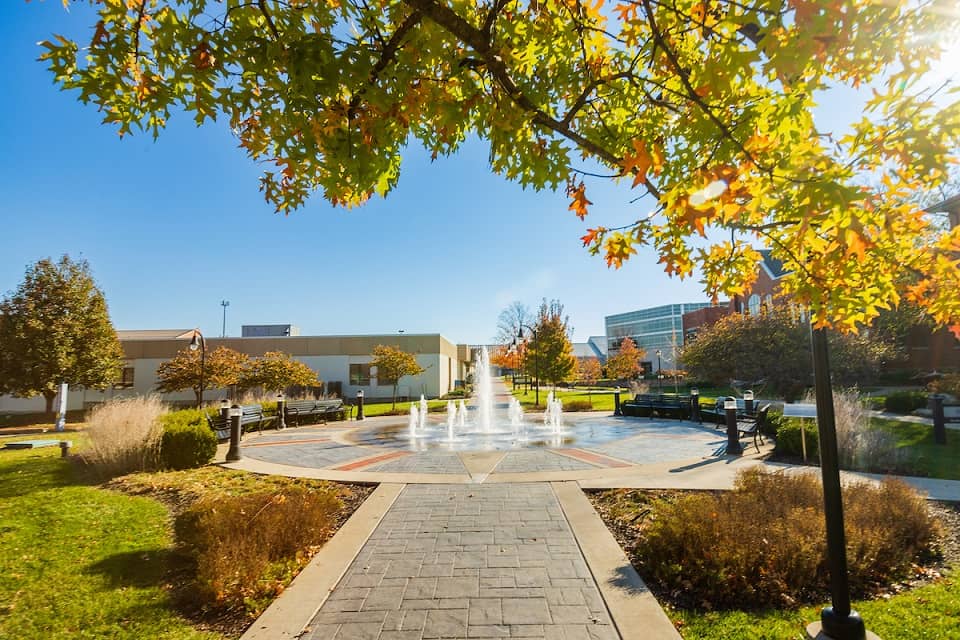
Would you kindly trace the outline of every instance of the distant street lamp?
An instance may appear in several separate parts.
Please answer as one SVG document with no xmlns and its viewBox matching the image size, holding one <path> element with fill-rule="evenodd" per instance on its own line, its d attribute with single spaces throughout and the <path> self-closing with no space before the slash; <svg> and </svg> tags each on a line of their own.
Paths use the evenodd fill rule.
<svg viewBox="0 0 960 640">
<path fill-rule="evenodd" d="M 196 408 L 200 409 L 203 405 L 204 379 L 205 369 L 205 354 L 206 350 L 205 339 L 199 329 L 194 329 L 191 341 L 189 347 L 191 351 L 195 351 L 199 348 L 201 352 L 201 358 L 199 382 L 198 404 Z"/>
<path fill-rule="evenodd" d="M 523 333 L 523 329 L 526 328 L 532 333 L 535 352 L 535 369 L 534 373 L 535 377 L 535 406 L 539 406 L 539 350 L 537 330 L 534 328 L 521 322 L 518 332 L 517 338 L 522 340 L 524 338 Z"/>
<path fill-rule="evenodd" d="M 656 353 L 658 364 L 657 373 L 658 371 L 658 392 L 662 395 L 662 380 L 663 378 L 661 362 L 661 351 L 657 349 Z"/>
</svg>

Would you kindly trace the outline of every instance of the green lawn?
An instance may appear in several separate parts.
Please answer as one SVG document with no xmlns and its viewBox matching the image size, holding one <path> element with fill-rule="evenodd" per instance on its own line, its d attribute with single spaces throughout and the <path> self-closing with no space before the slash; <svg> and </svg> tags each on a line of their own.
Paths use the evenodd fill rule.
<svg viewBox="0 0 960 640">
<path fill-rule="evenodd" d="M 897 446 L 905 455 L 909 465 L 915 470 L 913 475 L 917 475 L 954 480 L 960 480 L 960 431 L 947 429 L 947 445 L 939 445 L 934 442 L 933 427 L 929 425 L 879 418 L 873 418 L 870 423 L 895 435 L 897 439 Z"/>
<path fill-rule="evenodd" d="M 72 463 L 59 459 L 59 447 L 22 451 L 0 451 L 0 638 L 21 640 L 57 638 L 172 639 L 181 640 L 222 638 L 220 634 L 199 632 L 175 612 L 165 587 L 173 541 L 167 508 L 155 500 L 128 496 L 82 484 Z M 77 444 L 78 433 L 67 436 Z M 27 436 L 36 440 L 52 436 Z"/>
<path fill-rule="evenodd" d="M 852 607 L 861 614 L 868 628 L 884 640 L 957 640 L 960 636 L 960 579 L 953 575 L 938 582 L 885 599 L 855 602 Z M 804 629 L 807 623 L 819 620 L 820 606 L 791 610 L 763 611 L 759 612 L 721 611 L 705 612 L 668 609 L 668 614 L 686 640 L 800 640 L 805 638 Z"/>
<path fill-rule="evenodd" d="M 608 389 L 594 391 L 580 390 L 568 390 L 560 389 L 553 393 L 566 404 L 574 401 L 583 402 L 592 402 L 594 411 L 614 411 L 614 394 Z M 524 392 L 522 388 L 518 387 L 512 390 L 513 396 L 517 398 L 525 410 L 535 410 L 535 389 Z M 552 389 L 551 387 L 541 386 L 539 395 L 540 409 L 545 407 L 547 395 Z M 630 398 L 629 391 L 621 392 L 621 399 L 626 400 Z"/>
<path fill-rule="evenodd" d="M 364 403 L 364 417 L 374 417 L 388 414 L 393 407 L 393 403 L 389 401 L 388 402 Z M 445 408 L 447 404 L 447 400 L 428 400 L 428 406 L 431 410 L 435 410 L 441 407 Z M 396 404 L 396 410 L 408 413 L 411 402 L 398 400 Z M 354 410 L 354 418 L 356 415 L 356 410 Z"/>
</svg>

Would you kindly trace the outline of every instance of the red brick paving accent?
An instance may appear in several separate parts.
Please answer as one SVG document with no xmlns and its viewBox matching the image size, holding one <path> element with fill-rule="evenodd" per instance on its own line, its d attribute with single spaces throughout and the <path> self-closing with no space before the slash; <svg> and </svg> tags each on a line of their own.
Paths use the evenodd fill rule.
<svg viewBox="0 0 960 640">
<path fill-rule="evenodd" d="M 243 444 L 244 448 L 287 445 L 292 444 L 299 444 L 323 442 L 330 442 L 330 437 L 323 437 L 321 438 L 293 440 L 282 440 L 248 444 Z"/>
<path fill-rule="evenodd" d="M 412 452 L 406 451 L 396 451 L 369 458 L 360 460 L 336 467 L 333 468 L 336 470 L 349 471 L 387 461 L 393 459 L 408 455 Z"/>
<path fill-rule="evenodd" d="M 629 467 L 633 465 L 614 458 L 581 449 L 569 448 L 570 449 L 554 450 L 555 452 L 593 464 L 601 467 L 618 468 Z"/>
</svg>

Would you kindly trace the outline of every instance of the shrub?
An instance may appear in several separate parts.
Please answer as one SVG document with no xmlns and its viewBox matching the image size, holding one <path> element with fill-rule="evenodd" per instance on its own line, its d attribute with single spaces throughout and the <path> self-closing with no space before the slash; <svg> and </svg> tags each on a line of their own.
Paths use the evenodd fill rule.
<svg viewBox="0 0 960 640">
<path fill-rule="evenodd" d="M 92 409 L 87 419 L 86 431 L 89 437 L 89 444 L 82 454 L 82 458 L 98 476 L 105 479 L 137 471 L 150 471 L 157 467 L 161 431 L 160 420 L 164 408 L 158 396 L 147 396 L 115 400 L 103 403 Z"/>
<path fill-rule="evenodd" d="M 200 500 L 178 517 L 175 523 L 177 543 L 196 563 L 196 583 L 198 594 L 203 600 L 228 609 L 259 610 L 265 601 L 277 596 L 283 587 L 285 577 L 299 565 L 300 555 L 325 541 L 335 526 L 341 502 L 332 492 L 291 487 L 280 493 L 260 493 L 226 497 L 222 496 Z"/>
<path fill-rule="evenodd" d="M 673 501 L 660 498 L 649 503 L 649 514 L 635 548 L 644 577 L 658 582 L 661 587 L 686 597 L 692 605 L 712 608 L 779 607 L 823 600 L 830 591 L 826 557 L 822 489 L 814 474 L 787 475 L 751 469 L 740 473 L 733 492 L 685 495 Z M 912 563 L 922 554 L 929 552 L 939 532 L 935 521 L 928 513 L 924 499 L 900 481 L 886 481 L 882 485 L 854 484 L 844 488 L 850 586 L 855 595 L 865 595 L 873 585 L 885 584 L 908 574 Z"/>
<path fill-rule="evenodd" d="M 469 397 L 466 389 L 462 388 L 458 388 L 450 391 L 440 399 L 457 399 Z"/>
<path fill-rule="evenodd" d="M 592 411 L 593 407 L 591 402 L 587 400 L 570 400 L 565 402 L 564 401 L 562 408 L 564 412 L 571 412 Z"/>
<path fill-rule="evenodd" d="M 775 454 L 792 457 L 801 457 L 803 453 L 801 437 L 805 437 L 807 450 L 807 458 L 816 460 L 818 456 L 818 432 L 815 420 L 807 420 L 805 425 L 800 419 L 781 419 L 775 437 L 776 441 L 775 448 Z M 801 428 L 805 429 L 803 434 L 801 434 Z"/>
<path fill-rule="evenodd" d="M 160 451 L 163 468 L 179 470 L 200 467 L 210 462 L 216 453 L 217 445 L 217 438 L 213 431 L 203 422 L 199 423 L 191 421 L 170 418 L 164 422 Z"/>
<path fill-rule="evenodd" d="M 894 413 L 908 414 L 916 409 L 927 406 L 927 393 L 918 391 L 898 391 L 888 394 L 885 400 L 885 410 Z"/>
</svg>

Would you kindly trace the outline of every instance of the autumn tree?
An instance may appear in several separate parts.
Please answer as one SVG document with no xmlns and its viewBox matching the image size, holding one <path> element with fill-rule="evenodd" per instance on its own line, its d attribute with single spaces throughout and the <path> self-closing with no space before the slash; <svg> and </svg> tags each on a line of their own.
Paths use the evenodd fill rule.
<svg viewBox="0 0 960 640">
<path fill-rule="evenodd" d="M 259 183 L 267 202 L 284 214 L 300 207 L 315 190 L 335 205 L 352 206 L 392 190 L 398 182 L 403 149 L 416 140 L 435 156 L 452 154 L 472 135 L 488 141 L 491 170 L 535 189 L 566 189 L 573 214 L 587 216 L 591 180 L 611 180 L 625 186 L 620 197 L 599 207 L 618 211 L 627 200 L 637 203 L 635 221 L 622 227 L 590 226 L 581 240 L 617 268 L 641 246 L 651 245 L 667 273 L 681 277 L 697 275 L 712 298 L 743 294 L 755 276 L 756 243 L 768 246 L 790 274 L 781 280 L 783 293 L 812 310 L 817 325 L 852 330 L 903 300 L 917 302 L 940 324 L 960 321 L 960 268 L 950 256 L 960 248 L 960 229 L 944 232 L 905 196 L 942 182 L 960 137 L 960 100 L 930 85 L 923 75 L 941 55 L 940 44 L 956 41 L 959 16 L 948 2 L 737 0 L 617 0 L 610 6 L 576 0 L 453 2 L 438 0 L 210 3 L 205 0 L 95 2 L 96 18 L 81 43 L 60 35 L 40 45 L 53 76 L 124 135 L 140 128 L 158 136 L 173 113 L 187 111 L 199 124 L 214 120 L 230 127 L 251 159 L 268 167 Z M 846 126 L 817 124 L 813 109 L 833 92 L 870 86 L 860 119 Z M 895 283 L 904 272 L 915 275 L 914 283 L 901 290 Z"/>
<path fill-rule="evenodd" d="M 415 355 L 404 351 L 397 347 L 378 345 L 374 347 L 371 367 L 376 366 L 378 382 L 380 384 L 391 383 L 393 388 L 393 400 L 392 409 L 396 409 L 396 400 L 400 377 L 420 374 L 425 370 L 417 363 Z"/>
<path fill-rule="evenodd" d="M 292 358 L 290 354 L 278 351 L 272 351 L 251 360 L 243 372 L 237 386 L 244 388 L 260 387 L 265 390 L 279 392 L 291 386 L 300 386 L 305 387 L 318 386 L 320 382 L 316 372 L 307 365 Z"/>
<path fill-rule="evenodd" d="M 813 376 L 809 326 L 790 310 L 781 306 L 760 314 L 733 314 L 702 330 L 682 350 L 683 361 L 692 378 L 723 386 L 735 379 L 763 387 L 765 392 L 792 400 L 802 395 L 803 390 L 813 382 Z M 868 382 L 890 350 L 888 343 L 865 336 L 834 333 L 830 336 L 831 370 L 835 384 L 848 385 Z"/>
<path fill-rule="evenodd" d="M 608 356 L 606 365 L 608 376 L 614 379 L 634 379 L 643 373 L 641 361 L 645 355 L 645 351 L 637 347 L 635 341 L 626 336 L 621 342 L 620 346 L 617 352 Z"/>
<path fill-rule="evenodd" d="M 497 345 L 490 355 L 490 362 L 495 365 L 504 369 L 515 371 L 521 370 L 521 357 L 519 349 L 504 345 Z"/>
<path fill-rule="evenodd" d="M 570 337 L 572 330 L 563 311 L 563 305 L 557 300 L 548 301 L 544 300 L 539 308 L 535 327 L 537 335 L 527 342 L 526 357 L 527 362 L 535 362 L 539 377 L 550 382 L 555 386 L 560 382 L 572 379 L 576 371 L 577 362 Z"/>
<path fill-rule="evenodd" d="M 173 358 L 160 364 L 157 369 L 157 390 L 163 393 L 167 393 L 190 389 L 195 393 L 198 405 L 203 391 L 214 388 L 228 388 L 240 383 L 249 364 L 249 356 L 222 345 L 206 355 L 203 359 L 200 350 L 184 349 Z M 203 366 L 201 376 L 201 363 Z"/>
<path fill-rule="evenodd" d="M 577 371 L 579 380 L 588 386 L 588 400 L 592 409 L 592 386 L 602 377 L 602 367 L 598 358 L 595 357 L 579 358 Z"/>
<path fill-rule="evenodd" d="M 111 322 L 105 297 L 97 285 L 86 260 L 72 260 L 65 254 L 57 262 L 47 257 L 28 267 L 23 281 L 18 288 L 0 301 L 0 391 L 23 397 L 44 396 L 46 414 L 52 415 L 54 399 L 62 382 L 94 389 L 102 389 L 119 379 L 123 364 L 123 351 Z"/>
</svg>

